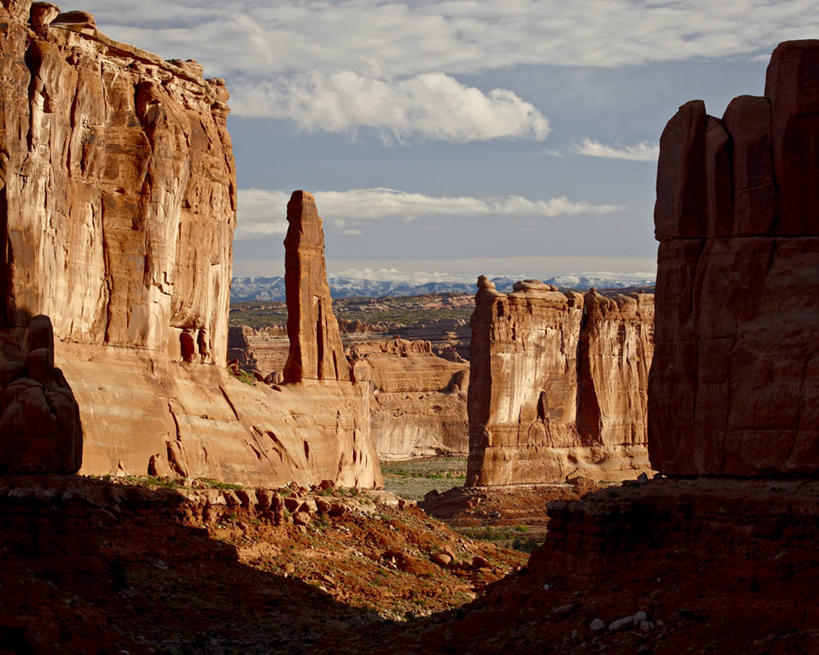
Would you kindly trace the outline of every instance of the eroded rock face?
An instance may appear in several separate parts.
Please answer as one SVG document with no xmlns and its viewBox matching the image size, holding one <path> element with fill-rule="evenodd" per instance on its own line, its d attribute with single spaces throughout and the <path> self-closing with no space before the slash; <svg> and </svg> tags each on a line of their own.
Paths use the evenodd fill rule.
<svg viewBox="0 0 819 655">
<path fill-rule="evenodd" d="M 656 297 L 656 350 L 649 388 L 649 444 L 652 466 L 669 475 L 756 475 L 815 472 L 819 466 L 819 267 L 819 80 L 819 41 L 784 42 L 774 52 L 768 69 L 765 97 L 742 96 L 731 101 L 722 120 L 706 116 L 702 101 L 685 104 L 663 132 L 657 185 L 656 236 L 660 240 Z"/>
<path fill-rule="evenodd" d="M 468 426 L 466 406 L 466 395 L 468 384 L 468 365 L 463 362 L 453 362 L 434 354 L 430 341 L 412 341 L 396 338 L 388 341 L 372 342 L 358 342 L 348 350 L 356 380 L 369 381 L 373 389 L 371 404 L 371 430 L 381 459 L 402 459 L 440 454 L 464 454 L 468 452 Z"/>
<path fill-rule="evenodd" d="M 290 342 L 290 351 L 284 370 L 285 382 L 300 382 L 305 379 L 328 380 L 350 380 L 350 371 L 345 356 L 337 321 L 333 313 L 324 255 L 324 238 L 322 221 L 318 214 L 313 196 L 305 191 L 294 191 L 287 207 L 288 232 L 285 239 L 285 279 L 288 313 L 287 329 Z"/>
<path fill-rule="evenodd" d="M 647 468 L 645 407 L 648 372 L 652 354 L 653 297 L 649 296 L 605 298 L 592 290 L 585 297 L 573 292 L 563 293 L 535 279 L 517 283 L 509 296 L 496 291 L 492 282 L 481 276 L 472 321 L 471 367 L 468 404 L 470 435 L 467 485 L 487 485 L 562 481 L 570 475 L 581 474 L 598 479 L 630 477 Z"/>
<path fill-rule="evenodd" d="M 3 420 L 20 433 L 17 389 L 29 378 L 38 386 L 24 396 L 25 421 L 54 442 L 66 441 L 52 425 L 68 425 L 50 396 L 68 388 L 78 403 L 83 436 L 81 473 L 144 473 L 151 471 L 252 483 L 316 483 L 323 479 L 364 486 L 380 484 L 380 474 L 369 432 L 369 396 L 351 384 L 329 388 L 318 383 L 296 391 L 244 385 L 225 373 L 233 234 L 236 218 L 235 166 L 226 126 L 228 94 L 222 81 L 202 79 L 202 67 L 192 61 L 165 61 L 140 49 L 111 40 L 96 31 L 92 16 L 79 12 L 60 14 L 55 4 L 8 0 L 0 8 L 0 256 L 0 316 L 4 371 L 14 369 L 21 353 L 29 354 L 22 380 L 4 380 Z M 38 350 L 28 353 L 23 341 L 32 316 L 47 315 L 53 326 L 53 356 L 66 379 L 37 380 L 32 372 L 51 365 Z M 79 460 L 62 446 L 56 446 L 44 470 L 75 470 Z"/>
</svg>

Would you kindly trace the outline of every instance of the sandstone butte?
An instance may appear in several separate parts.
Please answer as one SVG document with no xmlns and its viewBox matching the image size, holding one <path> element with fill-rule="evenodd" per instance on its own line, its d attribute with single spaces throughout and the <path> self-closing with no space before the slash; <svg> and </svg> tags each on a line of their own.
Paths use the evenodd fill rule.
<svg viewBox="0 0 819 655">
<path fill-rule="evenodd" d="M 140 49 L 108 39 L 96 30 L 92 15 L 80 12 L 61 14 L 55 4 L 5 0 L 0 8 L 0 212 L 2 227 L 0 319 L 2 407 L 0 419 L 0 470 L 181 475 L 251 483 L 281 484 L 291 480 L 304 484 L 330 479 L 342 485 L 371 487 L 380 484 L 380 472 L 369 430 L 368 396 L 363 386 L 351 383 L 343 368 L 279 388 L 245 385 L 226 374 L 229 290 L 236 211 L 235 165 L 226 124 L 228 94 L 222 80 L 204 80 L 201 67 L 193 61 L 166 61 Z M 326 285 L 315 231 L 307 232 L 313 239 L 307 252 L 288 251 L 288 276 L 309 293 Z M 334 354 L 332 309 L 321 304 L 324 354 Z M 303 364 L 316 345 L 305 330 L 296 341 Z"/>
<path fill-rule="evenodd" d="M 569 476 L 583 475 L 600 481 L 630 478 L 650 469 L 647 452 L 646 397 L 653 346 L 654 303 L 651 294 L 606 298 L 592 290 L 583 296 L 574 292 L 563 293 L 538 280 L 518 282 L 509 296 L 496 291 L 492 282 L 480 276 L 472 320 L 471 363 L 468 395 L 469 453 L 467 480 L 468 486 L 561 482 Z"/>
<path fill-rule="evenodd" d="M 468 379 L 468 363 L 447 360 L 435 354 L 429 341 L 412 341 L 396 338 L 388 341 L 372 342 L 357 342 L 348 349 L 356 380 L 368 380 L 372 386 L 371 415 L 371 430 L 380 459 L 398 459 L 445 454 L 464 454 L 468 452 L 468 426 L 466 406 Z"/>
<path fill-rule="evenodd" d="M 703 101 L 692 101 L 682 106 L 661 135 L 654 231 L 660 243 L 656 295 L 656 351 L 649 382 L 649 448 L 652 465 L 664 474 L 685 476 L 702 475 L 756 476 L 816 473 L 819 469 L 819 83 L 819 40 L 782 42 L 773 53 L 767 72 L 764 97 L 740 96 L 729 104 L 721 120 L 707 115 Z"/>
</svg>

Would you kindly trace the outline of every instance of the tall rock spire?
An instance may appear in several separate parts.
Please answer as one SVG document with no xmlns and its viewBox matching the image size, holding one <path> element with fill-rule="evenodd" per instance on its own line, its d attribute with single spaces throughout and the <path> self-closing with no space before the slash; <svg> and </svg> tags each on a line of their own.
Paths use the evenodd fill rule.
<svg viewBox="0 0 819 655">
<path fill-rule="evenodd" d="M 285 382 L 294 383 L 307 379 L 330 380 L 350 380 L 350 369 L 344 353 L 338 324 L 332 310 L 332 303 L 326 270 L 322 221 L 318 214 L 314 197 L 306 191 L 294 191 L 287 207 L 288 231 L 285 240 L 285 277 L 288 317 L 287 326 L 290 348 L 284 371 Z"/>
</svg>

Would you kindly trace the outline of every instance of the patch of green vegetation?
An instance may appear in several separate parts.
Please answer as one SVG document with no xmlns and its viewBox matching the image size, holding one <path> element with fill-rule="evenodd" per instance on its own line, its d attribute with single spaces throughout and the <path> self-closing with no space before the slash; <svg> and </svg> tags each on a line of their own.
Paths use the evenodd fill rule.
<svg viewBox="0 0 819 655">
<path fill-rule="evenodd" d="M 519 526 L 492 526 L 470 527 L 453 527 L 456 532 L 472 539 L 487 541 L 503 547 L 510 548 L 523 552 L 530 553 L 543 542 L 543 536 L 522 536 L 520 532 L 527 532 L 531 529 L 527 526 L 517 525 Z"/>
<path fill-rule="evenodd" d="M 224 482 L 209 478 L 197 478 L 195 482 L 203 485 L 208 488 L 222 490 L 240 490 L 244 488 L 242 485 L 233 483 Z"/>
<path fill-rule="evenodd" d="M 428 492 L 435 490 L 442 493 L 454 487 L 463 486 L 466 478 L 466 459 L 454 457 L 438 457 L 386 462 L 381 463 L 382 471 L 384 478 L 384 488 L 388 491 L 409 500 L 416 501 L 421 500 Z"/>
<path fill-rule="evenodd" d="M 148 475 L 142 476 L 133 476 L 129 475 L 123 476 L 102 475 L 98 478 L 104 482 L 110 482 L 115 481 L 120 484 L 152 488 L 158 488 L 179 489 L 185 487 L 183 479 L 161 477 Z"/>
<path fill-rule="evenodd" d="M 250 373 L 242 369 L 238 369 L 238 373 L 233 373 L 232 369 L 227 369 L 237 380 L 250 386 L 256 386 L 256 380 L 254 376 Z"/>
<path fill-rule="evenodd" d="M 466 475 L 466 459 L 453 457 L 438 457 L 386 462 L 381 463 L 382 472 L 385 477 L 390 476 L 412 478 L 441 479 L 458 479 L 464 482 Z"/>
</svg>

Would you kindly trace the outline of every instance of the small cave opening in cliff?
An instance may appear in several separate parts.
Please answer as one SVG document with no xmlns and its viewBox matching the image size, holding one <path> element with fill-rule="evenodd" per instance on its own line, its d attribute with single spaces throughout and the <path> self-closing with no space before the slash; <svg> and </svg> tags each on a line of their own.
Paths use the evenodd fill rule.
<svg viewBox="0 0 819 655">
<path fill-rule="evenodd" d="M 185 362 L 192 362 L 196 349 L 193 336 L 190 332 L 184 331 L 180 334 L 180 346 L 182 358 Z"/>
<path fill-rule="evenodd" d="M 208 339 L 205 330 L 199 330 L 197 337 L 197 343 L 198 351 L 203 361 L 207 359 L 209 355 Z"/>
<path fill-rule="evenodd" d="M 304 440 L 303 443 L 304 452 L 305 456 L 305 459 L 309 460 L 310 454 L 310 449 L 308 441 Z"/>
</svg>

